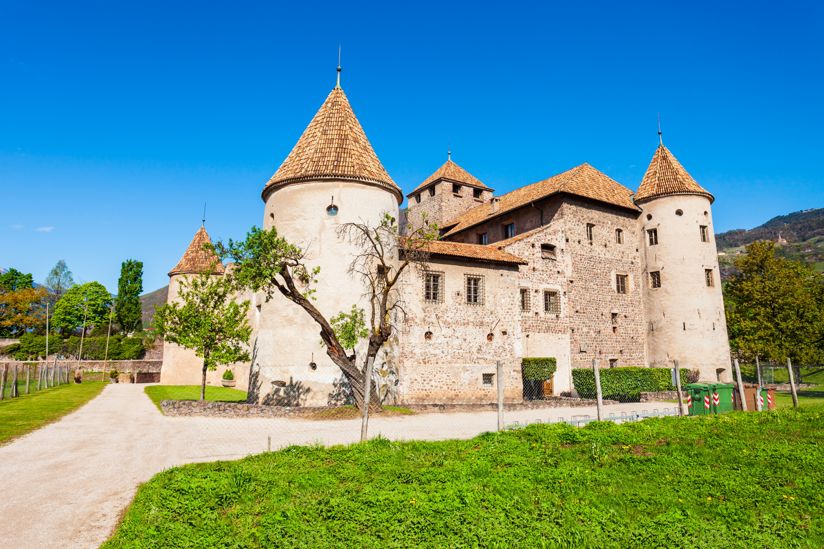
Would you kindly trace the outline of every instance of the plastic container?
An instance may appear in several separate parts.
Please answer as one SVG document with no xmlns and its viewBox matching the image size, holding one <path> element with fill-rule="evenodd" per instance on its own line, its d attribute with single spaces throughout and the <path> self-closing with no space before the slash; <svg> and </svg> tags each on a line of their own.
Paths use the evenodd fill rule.
<svg viewBox="0 0 824 549">
<path fill-rule="evenodd" d="M 734 384 L 720 383 L 714 383 L 709 386 L 711 394 L 712 413 L 726 413 L 735 409 L 733 393 L 735 388 Z"/>
<path fill-rule="evenodd" d="M 689 396 L 690 400 L 688 412 L 691 416 L 709 415 L 711 412 L 711 404 L 710 385 L 699 383 L 685 385 L 685 388 Z"/>
</svg>

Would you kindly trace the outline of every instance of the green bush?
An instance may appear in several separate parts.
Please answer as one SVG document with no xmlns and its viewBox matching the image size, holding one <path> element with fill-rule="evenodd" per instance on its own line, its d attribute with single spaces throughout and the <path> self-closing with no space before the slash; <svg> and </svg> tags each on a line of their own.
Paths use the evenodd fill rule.
<svg viewBox="0 0 824 549">
<path fill-rule="evenodd" d="M 131 360 L 143 358 L 145 351 L 142 337 L 127 337 L 120 335 L 114 335 L 109 339 L 108 360 Z M 32 360 L 41 357 L 45 357 L 46 345 L 46 336 L 40 336 L 32 334 L 25 334 L 20 338 L 20 342 L 6 347 L 5 352 L 18 360 Z M 80 337 L 74 336 L 65 339 L 53 334 L 49 339 L 49 354 L 55 353 L 67 356 L 77 356 L 80 346 Z M 86 337 L 83 342 L 83 360 L 103 360 L 106 356 L 106 336 L 101 337 Z"/>
<path fill-rule="evenodd" d="M 608 400 L 629 401 L 639 401 L 641 392 L 675 391 L 672 381 L 672 370 L 665 368 L 620 367 L 600 370 L 600 376 L 603 398 Z M 586 368 L 577 368 L 572 370 L 573 384 L 580 397 L 590 399 L 596 397 L 594 374 L 593 370 Z M 685 370 L 680 370 L 682 386 L 690 382 L 692 372 Z"/>
<path fill-rule="evenodd" d="M 230 381 L 234 380 L 234 376 L 232 370 L 228 369 L 227 368 L 222 375 L 222 379 L 225 380 Z"/>
<path fill-rule="evenodd" d="M 522 375 L 525 380 L 534 381 L 543 381 L 551 379 L 557 368 L 557 362 L 555 357 L 545 357 L 541 358 L 522 358 Z"/>
</svg>

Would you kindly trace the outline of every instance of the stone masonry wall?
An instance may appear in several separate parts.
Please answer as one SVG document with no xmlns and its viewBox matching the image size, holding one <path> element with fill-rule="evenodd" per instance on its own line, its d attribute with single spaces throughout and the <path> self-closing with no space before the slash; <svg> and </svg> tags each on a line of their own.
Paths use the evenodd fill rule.
<svg viewBox="0 0 824 549">
<path fill-rule="evenodd" d="M 422 214 L 426 214 L 428 222 L 443 226 L 468 210 L 481 204 L 492 197 L 492 193 L 484 189 L 481 193 L 481 198 L 474 198 L 474 188 L 466 185 L 461 185 L 458 193 L 453 193 L 453 182 L 443 180 L 430 187 L 416 194 L 420 196 L 420 203 L 414 196 L 409 199 L 409 210 L 408 219 L 411 226 L 420 226 Z M 434 188 L 434 195 L 430 195 L 430 188 Z"/>
</svg>

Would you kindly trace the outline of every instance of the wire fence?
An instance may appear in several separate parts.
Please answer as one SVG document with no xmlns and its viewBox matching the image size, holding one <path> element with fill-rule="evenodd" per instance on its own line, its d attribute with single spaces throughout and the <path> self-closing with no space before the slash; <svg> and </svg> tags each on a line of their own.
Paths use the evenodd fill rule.
<svg viewBox="0 0 824 549">
<path fill-rule="evenodd" d="M 60 385 L 64 385 L 73 382 L 72 375 L 69 366 L 57 364 L 56 360 L 53 364 L 44 363 L 0 364 L 0 400 L 13 399 L 24 395 L 31 394 Z"/>
</svg>

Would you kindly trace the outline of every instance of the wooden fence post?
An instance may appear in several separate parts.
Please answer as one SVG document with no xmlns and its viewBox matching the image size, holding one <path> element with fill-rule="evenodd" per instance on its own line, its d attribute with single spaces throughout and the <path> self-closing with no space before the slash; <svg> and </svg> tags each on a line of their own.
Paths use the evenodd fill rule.
<svg viewBox="0 0 824 549">
<path fill-rule="evenodd" d="M 368 437 L 368 424 L 369 410 L 371 402 L 371 386 L 373 366 L 374 358 L 370 357 L 367 361 L 364 383 L 364 401 L 362 414 L 361 437 L 361 442 L 366 441 Z"/>
<path fill-rule="evenodd" d="M 4 400 L 5 396 L 6 371 L 6 365 L 3 365 L 2 373 L 0 373 L 0 400 Z"/>
<path fill-rule="evenodd" d="M 10 394 L 13 399 L 19 396 L 17 385 L 18 379 L 18 366 L 16 363 L 14 366 L 12 383 L 11 390 Z"/>
<path fill-rule="evenodd" d="M 593 359 L 592 362 L 593 367 L 595 384 L 596 388 L 596 399 L 597 419 L 601 422 L 603 413 L 602 411 L 603 403 L 602 392 L 600 380 L 600 373 L 598 364 L 597 359 Z"/>
<path fill-rule="evenodd" d="M 737 358 L 734 361 L 734 365 L 739 392 L 739 396 L 741 401 L 741 407 L 742 411 L 747 411 L 747 405 L 745 396 L 745 392 L 741 375 L 740 371 L 739 362 Z"/>
<path fill-rule="evenodd" d="M 676 386 L 678 405 L 678 416 L 684 416 L 683 405 L 682 390 L 681 383 L 679 362 L 677 359 L 673 361 L 674 365 Z"/>
<path fill-rule="evenodd" d="M 31 364 L 26 365 L 26 388 L 25 393 L 26 395 L 30 394 L 30 386 L 31 368 Z"/>
<path fill-rule="evenodd" d="M 787 361 L 787 365 L 790 385 L 791 389 L 793 403 L 794 409 L 799 407 L 797 394 L 792 364 L 791 360 L 788 356 Z"/>
<path fill-rule="evenodd" d="M 500 360 L 496 362 L 497 394 L 497 419 L 498 431 L 503 431 L 505 427 L 504 422 L 504 397 L 505 389 L 503 375 L 503 366 L 501 361 Z"/>
</svg>

